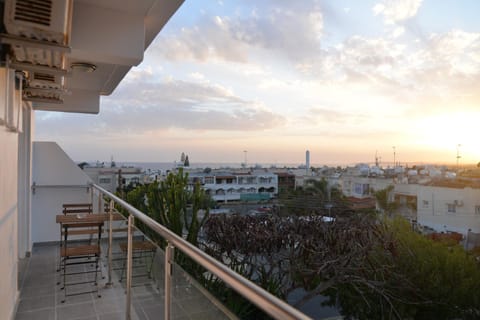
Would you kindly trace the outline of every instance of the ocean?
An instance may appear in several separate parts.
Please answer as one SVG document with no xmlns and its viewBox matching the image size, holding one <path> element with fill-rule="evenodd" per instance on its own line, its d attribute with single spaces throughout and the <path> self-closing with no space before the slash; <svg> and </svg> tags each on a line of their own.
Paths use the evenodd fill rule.
<svg viewBox="0 0 480 320">
<path fill-rule="evenodd" d="M 160 170 L 164 171 L 169 170 L 175 168 L 175 163 L 169 162 L 116 162 L 117 166 L 132 167 L 141 167 L 145 171 L 151 170 L 152 171 L 156 171 Z M 194 163 L 190 162 L 190 168 L 210 168 L 215 169 L 238 168 L 242 168 L 241 163 L 211 163 L 207 162 L 203 163 Z M 302 164 L 248 164 L 249 167 L 253 166 L 254 167 L 269 168 L 273 167 L 280 168 L 288 167 L 289 168 L 297 168 Z"/>
</svg>

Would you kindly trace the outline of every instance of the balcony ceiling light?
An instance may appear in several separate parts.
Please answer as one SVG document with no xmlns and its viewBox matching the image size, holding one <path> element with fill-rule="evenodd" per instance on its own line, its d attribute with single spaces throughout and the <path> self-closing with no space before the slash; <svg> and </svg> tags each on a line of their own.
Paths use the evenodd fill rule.
<svg viewBox="0 0 480 320">
<path fill-rule="evenodd" d="M 75 62 L 70 65 L 70 66 L 73 71 L 79 71 L 89 73 L 94 72 L 97 68 L 97 66 L 93 64 L 84 62 Z"/>
</svg>

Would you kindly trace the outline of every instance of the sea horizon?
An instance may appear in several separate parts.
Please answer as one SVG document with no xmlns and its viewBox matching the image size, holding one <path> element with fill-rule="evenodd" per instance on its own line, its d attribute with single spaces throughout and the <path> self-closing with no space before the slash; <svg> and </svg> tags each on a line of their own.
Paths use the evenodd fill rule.
<svg viewBox="0 0 480 320">
<path fill-rule="evenodd" d="M 154 171 L 161 170 L 166 171 L 175 168 L 181 161 L 167 162 L 158 162 L 128 161 L 115 161 L 115 165 L 118 167 L 140 167 L 144 171 Z M 242 168 L 243 163 L 235 162 L 191 162 L 188 168 L 199 169 L 209 168 L 214 169 L 229 169 Z M 246 167 L 251 168 L 259 167 L 262 168 L 297 168 L 301 169 L 305 168 L 305 163 L 248 163 Z M 344 167 L 351 167 L 359 164 L 376 165 L 372 162 L 359 162 L 355 163 L 341 164 L 314 163 L 310 164 L 310 167 L 315 168 L 320 168 L 326 166 L 331 167 L 335 167 L 339 166 Z M 415 165 L 420 166 L 451 166 L 455 164 L 420 162 L 411 162 L 409 163 L 401 163 L 396 165 L 412 167 Z M 392 166 L 391 162 L 380 163 L 380 167 L 384 168 L 388 168 Z M 107 167 L 111 166 L 109 161 L 99 162 L 103 164 Z M 474 164 L 463 164 L 463 168 L 474 166 Z M 87 161 L 88 163 L 92 164 L 99 163 L 97 161 Z M 81 163 L 79 160 L 77 163 Z"/>
</svg>

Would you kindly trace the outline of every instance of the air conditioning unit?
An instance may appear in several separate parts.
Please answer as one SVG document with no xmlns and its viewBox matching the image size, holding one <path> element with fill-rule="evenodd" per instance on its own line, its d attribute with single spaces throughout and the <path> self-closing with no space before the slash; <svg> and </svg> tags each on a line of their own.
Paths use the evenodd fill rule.
<svg viewBox="0 0 480 320">
<path fill-rule="evenodd" d="M 10 49 L 6 58 L 6 66 L 17 71 L 21 71 L 26 75 L 23 93 L 23 100 L 35 102 L 62 103 L 65 91 L 64 84 L 64 77 L 68 74 L 65 66 L 66 56 L 70 51 L 69 42 L 73 4 L 72 0 L 5 0 L 4 13 L 4 22 L 6 34 L 0 34 L 1 43 L 8 45 Z"/>
<path fill-rule="evenodd" d="M 454 200 L 454 205 L 459 206 L 459 207 L 463 206 L 463 201 L 461 200 Z"/>
<path fill-rule="evenodd" d="M 64 85 L 64 80 L 62 76 L 35 72 L 30 72 L 27 78 L 27 86 L 23 90 L 23 99 L 26 101 L 39 102 L 46 103 L 44 102 L 55 103 L 63 103 L 63 95 L 65 94 Z"/>
<path fill-rule="evenodd" d="M 30 78 L 29 81 L 29 87 L 31 88 L 42 89 L 49 89 L 60 90 L 63 86 L 63 81 L 62 77 L 57 76 L 48 74 L 36 73 L 32 73 Z"/>
<path fill-rule="evenodd" d="M 68 37 L 70 29 L 72 9 L 72 1 L 68 0 L 5 0 L 4 23 L 8 34 L 14 35 L 29 39 L 65 45 L 69 43 Z"/>
</svg>

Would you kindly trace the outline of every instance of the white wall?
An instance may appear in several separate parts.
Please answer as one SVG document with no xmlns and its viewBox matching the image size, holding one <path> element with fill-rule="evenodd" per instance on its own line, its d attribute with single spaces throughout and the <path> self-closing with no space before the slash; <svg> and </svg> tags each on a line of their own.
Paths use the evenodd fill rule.
<svg viewBox="0 0 480 320">
<path fill-rule="evenodd" d="M 18 255 L 17 250 L 17 213 L 18 201 L 17 197 L 18 175 L 17 167 L 18 149 L 18 134 L 7 131 L 4 125 L 0 124 L 0 252 L 1 256 L 0 263 L 0 319 L 13 319 L 13 315 L 17 298 L 17 259 Z M 5 86 L 0 86 L 0 97 L 4 98 L 6 93 Z M 5 106 L 5 99 L 0 100 L 0 110 L 4 110 Z M 5 77 L 3 72 L 0 76 Z M 0 118 L 4 118 L 2 113 Z"/>
<path fill-rule="evenodd" d="M 32 132 L 33 114 L 30 104 L 24 102 L 23 120 L 23 132 L 19 133 L 18 138 L 18 207 L 18 254 L 19 258 L 25 258 L 30 254 L 32 249 L 31 234 L 31 183 L 31 169 Z"/>
<path fill-rule="evenodd" d="M 480 232 L 480 215 L 475 213 L 475 206 L 480 206 L 480 189 L 465 188 L 463 189 L 425 186 L 420 186 L 418 190 L 417 207 L 417 211 L 418 223 L 431 227 L 439 231 L 454 231 L 466 234 L 469 228 L 474 232 Z M 462 205 L 456 207 L 456 213 L 451 213 L 447 211 L 447 205 L 453 203 L 455 200 L 462 201 Z M 428 205 L 424 205 L 424 201 L 428 201 Z"/>
<path fill-rule="evenodd" d="M 67 203 L 82 203 L 91 202 L 91 197 L 85 186 L 92 182 L 90 178 L 80 169 L 56 143 L 52 142 L 33 142 L 32 179 L 35 184 L 35 190 L 32 196 L 32 239 L 33 243 L 41 242 L 58 241 L 60 236 L 60 230 L 55 221 L 55 216 L 62 213 L 62 204 Z"/>
<path fill-rule="evenodd" d="M 393 184 L 392 179 L 378 178 L 373 178 L 357 176 L 344 175 L 339 179 L 339 183 L 341 186 L 343 194 L 348 197 L 355 197 L 360 198 L 369 197 L 372 195 L 365 195 L 359 194 L 355 192 L 355 184 L 368 185 L 370 189 L 376 191 L 384 189 Z"/>
</svg>

